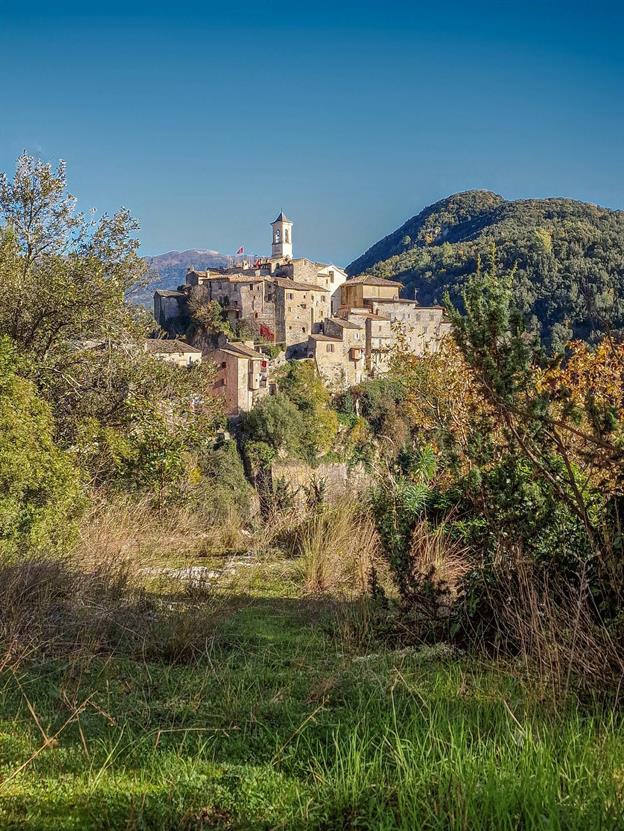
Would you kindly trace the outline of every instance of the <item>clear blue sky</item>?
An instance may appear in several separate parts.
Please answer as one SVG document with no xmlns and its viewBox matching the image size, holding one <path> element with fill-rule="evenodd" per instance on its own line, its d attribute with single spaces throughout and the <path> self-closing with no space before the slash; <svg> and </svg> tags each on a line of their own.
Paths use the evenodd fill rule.
<svg viewBox="0 0 624 831">
<path fill-rule="evenodd" d="M 561 195 L 624 209 L 624 13 L 621 2 L 555 2 L 387 1 L 275 2 L 134 3 L 0 2 L 0 169 L 11 170 L 22 148 L 51 161 L 67 160 L 71 188 L 83 207 L 107 211 L 127 205 L 141 223 L 142 252 L 149 254 L 198 246 L 232 252 L 241 244 L 262 254 L 269 249 L 269 223 L 282 208 L 294 221 L 295 253 L 344 264 L 426 205 L 453 192 L 473 188 L 490 188 L 509 198 Z"/>
</svg>

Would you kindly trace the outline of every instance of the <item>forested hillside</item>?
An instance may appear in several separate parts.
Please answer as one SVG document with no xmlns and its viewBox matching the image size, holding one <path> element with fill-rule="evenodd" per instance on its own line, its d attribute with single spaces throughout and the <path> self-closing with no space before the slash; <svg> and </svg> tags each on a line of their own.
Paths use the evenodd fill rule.
<svg viewBox="0 0 624 831">
<path fill-rule="evenodd" d="M 475 271 L 477 253 L 487 254 L 494 242 L 500 263 L 506 270 L 516 265 L 514 289 L 516 302 L 526 314 L 530 325 L 538 329 L 545 344 L 557 349 L 573 336 L 593 341 L 609 331 L 624 332 L 624 213 L 568 199 L 556 199 L 508 201 L 489 191 L 470 191 L 454 195 L 430 206 L 372 247 L 347 268 L 350 275 L 366 272 L 401 280 L 404 284 L 404 297 L 415 297 L 423 304 L 441 302 L 447 289 L 453 302 L 461 302 L 461 290 L 468 276 Z"/>
</svg>

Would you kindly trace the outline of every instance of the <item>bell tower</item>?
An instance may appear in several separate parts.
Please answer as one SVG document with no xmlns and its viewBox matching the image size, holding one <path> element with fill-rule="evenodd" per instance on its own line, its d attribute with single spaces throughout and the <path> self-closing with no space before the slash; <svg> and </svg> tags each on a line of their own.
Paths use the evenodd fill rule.
<svg viewBox="0 0 624 831">
<path fill-rule="evenodd" d="M 292 228 L 293 224 L 282 211 L 271 225 L 272 229 L 272 257 L 288 258 L 292 258 Z"/>
</svg>

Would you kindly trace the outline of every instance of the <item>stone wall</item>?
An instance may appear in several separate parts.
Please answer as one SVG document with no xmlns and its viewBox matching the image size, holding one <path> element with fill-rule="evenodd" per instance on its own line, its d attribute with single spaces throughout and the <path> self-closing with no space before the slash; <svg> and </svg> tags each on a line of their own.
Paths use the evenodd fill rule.
<svg viewBox="0 0 624 831">
<path fill-rule="evenodd" d="M 350 470 L 345 463 L 328 463 L 313 467 L 304 463 L 277 461 L 273 463 L 271 472 L 274 481 L 281 478 L 293 489 L 301 488 L 299 496 L 304 500 L 303 488 L 308 486 L 313 482 L 325 481 L 327 499 L 331 502 L 361 493 L 369 488 L 372 483 L 372 476 L 359 465 Z"/>
</svg>

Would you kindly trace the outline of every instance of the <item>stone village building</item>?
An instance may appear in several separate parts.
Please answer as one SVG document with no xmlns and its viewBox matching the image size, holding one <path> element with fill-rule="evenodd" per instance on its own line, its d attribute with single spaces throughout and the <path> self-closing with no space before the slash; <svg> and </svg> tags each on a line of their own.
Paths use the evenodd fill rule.
<svg viewBox="0 0 624 831">
<path fill-rule="evenodd" d="M 282 359 L 311 359 L 330 389 L 340 390 L 388 370 L 391 352 L 399 342 L 417 356 L 436 350 L 441 338 L 451 329 L 441 306 L 422 307 L 416 301 L 399 298 L 401 283 L 368 275 L 348 279 L 346 272 L 332 264 L 322 264 L 303 258 L 293 258 L 292 222 L 281 212 L 272 224 L 272 257 L 231 268 L 201 271 L 189 268 L 184 283 L 177 291 L 157 290 L 154 296 L 154 316 L 161 327 L 175 336 L 177 323 L 188 318 L 189 301 L 218 301 L 234 330 L 243 322 L 254 337 L 243 342 L 221 342 L 206 355 L 215 362 L 217 369 L 215 389 L 225 396 L 227 414 L 234 416 L 253 407 L 256 402 L 274 390 L 269 377 L 274 364 L 262 350 L 265 343 L 283 347 Z"/>
<path fill-rule="evenodd" d="M 145 340 L 145 351 L 159 359 L 178 366 L 187 368 L 202 362 L 203 356 L 201 350 L 187 343 L 177 339 L 165 339 L 151 338 Z"/>
<path fill-rule="evenodd" d="M 340 286 L 348 279 L 346 273 L 334 265 L 317 263 L 307 259 L 292 257 L 292 223 L 282 211 L 272 224 L 272 257 L 226 269 L 200 271 L 189 268 L 183 285 L 177 291 L 157 290 L 154 296 L 154 316 L 161 327 L 175 335 L 176 322 L 188 316 L 188 305 L 191 300 L 202 302 L 215 300 L 220 303 L 234 330 L 243 320 L 253 332 L 256 339 L 284 346 L 287 358 L 306 357 L 309 334 L 322 331 L 322 322 L 327 316 L 336 312 L 341 304 Z"/>
</svg>

